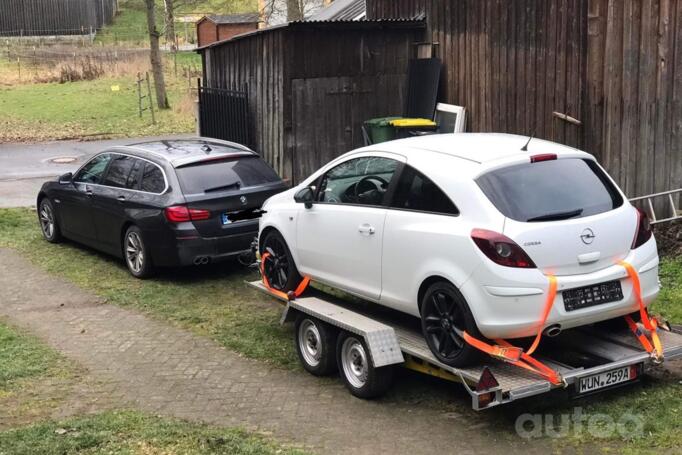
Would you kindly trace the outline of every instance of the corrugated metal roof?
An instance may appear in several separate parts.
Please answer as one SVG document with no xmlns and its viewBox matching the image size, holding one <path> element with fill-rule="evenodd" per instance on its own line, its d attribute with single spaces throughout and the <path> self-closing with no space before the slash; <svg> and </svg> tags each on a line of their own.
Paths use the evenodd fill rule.
<svg viewBox="0 0 682 455">
<path fill-rule="evenodd" d="M 226 40 L 218 41 L 196 49 L 198 51 L 214 47 L 234 41 L 251 37 L 257 35 L 283 29 L 296 29 L 317 28 L 321 27 L 328 28 L 345 28 L 352 29 L 373 28 L 392 27 L 390 28 L 403 27 L 417 28 L 426 26 L 424 14 L 421 14 L 412 18 L 375 19 L 371 20 L 364 19 L 360 20 L 316 20 L 296 21 L 260 29 L 240 34 Z"/>
<path fill-rule="evenodd" d="M 259 13 L 240 13 L 242 14 L 219 15 L 209 15 L 205 18 L 215 23 L 219 24 L 240 23 L 254 23 L 259 22 Z"/>
<path fill-rule="evenodd" d="M 344 20 L 352 20 L 363 19 L 366 15 L 366 4 L 365 0 L 334 0 L 331 4 L 312 15 L 308 20 L 313 21 Z"/>
</svg>

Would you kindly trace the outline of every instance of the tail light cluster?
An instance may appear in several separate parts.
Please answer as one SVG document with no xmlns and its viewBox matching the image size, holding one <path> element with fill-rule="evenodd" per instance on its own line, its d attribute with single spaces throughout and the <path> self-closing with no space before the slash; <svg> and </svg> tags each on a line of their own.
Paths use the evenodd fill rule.
<svg viewBox="0 0 682 455">
<path fill-rule="evenodd" d="M 652 230 L 650 222 L 647 214 L 641 209 L 637 208 L 638 218 L 637 228 L 635 236 L 632 245 L 632 249 L 635 249 L 647 242 L 651 238 L 652 234 Z"/>
<path fill-rule="evenodd" d="M 519 268 L 536 268 L 536 266 L 523 249 L 511 239 L 500 233 L 483 229 L 473 229 L 471 235 L 472 239 L 478 247 L 489 259 L 498 264 L 503 266 Z"/>
<path fill-rule="evenodd" d="M 172 206 L 165 209 L 164 213 L 168 221 L 176 223 L 191 221 L 205 220 L 210 218 L 210 213 L 208 210 L 198 209 L 193 209 L 182 205 Z"/>
</svg>

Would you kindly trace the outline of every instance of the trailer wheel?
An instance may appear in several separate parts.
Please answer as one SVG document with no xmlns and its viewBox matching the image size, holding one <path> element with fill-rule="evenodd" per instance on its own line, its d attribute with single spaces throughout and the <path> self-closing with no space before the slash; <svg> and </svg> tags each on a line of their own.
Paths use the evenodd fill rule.
<svg viewBox="0 0 682 455">
<path fill-rule="evenodd" d="M 392 384 L 394 369 L 390 366 L 375 368 L 372 363 L 368 350 L 362 338 L 344 331 L 338 338 L 337 345 L 337 359 L 338 367 L 345 385 L 354 396 L 367 399 L 378 397 L 386 393 Z"/>
<path fill-rule="evenodd" d="M 336 359 L 334 353 L 337 335 L 337 330 L 332 326 L 321 321 L 304 314 L 300 314 L 296 321 L 295 327 L 296 331 L 295 342 L 298 355 L 305 370 L 316 376 L 325 376 L 334 373 L 337 368 Z"/>
</svg>

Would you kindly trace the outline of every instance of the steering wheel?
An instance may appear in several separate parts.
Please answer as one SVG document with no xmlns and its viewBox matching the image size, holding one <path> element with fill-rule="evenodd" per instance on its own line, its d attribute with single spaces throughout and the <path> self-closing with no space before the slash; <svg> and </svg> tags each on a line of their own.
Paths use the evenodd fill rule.
<svg viewBox="0 0 682 455">
<path fill-rule="evenodd" d="M 363 178 L 355 184 L 354 189 L 354 195 L 356 202 L 360 202 L 360 197 L 365 195 L 366 193 L 374 191 L 375 192 L 382 193 L 387 187 L 389 183 L 387 180 L 379 176 L 370 175 Z M 368 188 L 363 191 L 361 189 L 363 185 L 368 186 L 367 183 L 371 183 L 372 188 Z"/>
</svg>

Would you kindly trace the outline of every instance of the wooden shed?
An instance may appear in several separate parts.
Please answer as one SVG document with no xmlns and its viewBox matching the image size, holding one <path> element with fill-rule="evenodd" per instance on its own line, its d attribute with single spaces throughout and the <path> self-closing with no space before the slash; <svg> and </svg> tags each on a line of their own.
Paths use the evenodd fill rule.
<svg viewBox="0 0 682 455">
<path fill-rule="evenodd" d="M 244 14 L 216 15 L 205 16 L 196 23 L 198 47 L 206 46 L 215 42 L 229 39 L 236 35 L 246 33 L 258 29 L 259 19 L 258 13 L 248 13 Z"/>
<path fill-rule="evenodd" d="M 365 119 L 402 112 L 403 108 L 408 61 L 413 52 L 414 42 L 420 36 L 425 25 L 422 20 L 399 20 L 382 21 L 356 21 L 296 22 L 243 35 L 199 49 L 204 67 L 204 86 L 227 89 L 247 89 L 249 105 L 249 124 L 253 129 L 254 146 L 275 168 L 282 176 L 296 182 L 333 158 L 362 144 L 361 124 Z"/>
<path fill-rule="evenodd" d="M 440 96 L 442 101 L 467 106 L 470 131 L 492 131 L 528 134 L 576 146 L 596 155 L 630 197 L 682 187 L 682 0 L 367 0 L 367 17 L 373 20 L 403 18 L 425 14 L 428 27 L 421 39 L 432 43 L 436 54 L 444 63 Z M 562 120 L 556 114 L 566 114 L 580 123 Z"/>
</svg>

